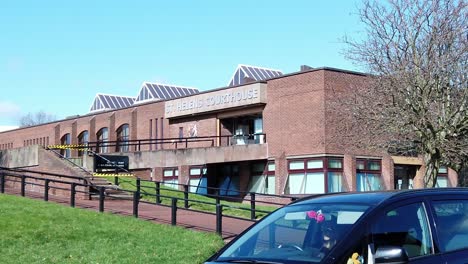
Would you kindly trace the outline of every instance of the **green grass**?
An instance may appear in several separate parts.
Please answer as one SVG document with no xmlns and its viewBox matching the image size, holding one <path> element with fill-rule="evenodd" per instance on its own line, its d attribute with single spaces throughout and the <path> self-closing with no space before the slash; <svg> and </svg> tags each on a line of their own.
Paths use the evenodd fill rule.
<svg viewBox="0 0 468 264">
<path fill-rule="evenodd" d="M 199 202 L 203 202 L 216 203 L 215 199 L 201 195 L 193 194 L 189 194 L 189 204 L 189 208 L 191 209 L 210 212 L 215 212 L 216 208 L 215 205 L 205 204 Z M 223 208 L 223 215 L 228 215 L 246 218 L 250 218 L 250 211 L 236 208 L 241 208 L 250 209 L 250 204 L 245 204 L 225 201 L 221 201 L 221 204 L 225 205 Z M 155 194 L 155 182 L 141 181 L 141 191 L 143 200 L 154 202 L 156 201 Z M 174 191 L 174 189 L 165 187 L 161 185 L 161 189 L 160 194 L 163 196 L 178 197 L 178 207 L 184 207 L 184 196 L 182 192 Z M 126 177 L 124 178 L 119 178 L 119 184 L 121 188 L 134 191 L 136 188 L 136 178 Z M 263 210 L 269 212 L 273 211 L 278 207 L 270 206 L 262 206 L 256 205 L 256 210 Z M 163 204 L 170 205 L 171 203 L 171 198 L 161 198 Z M 257 219 L 261 218 L 267 214 L 267 213 L 257 211 L 256 214 Z M 106 177 L 107 181 L 114 182 L 114 177 Z"/>
<path fill-rule="evenodd" d="M 0 260 L 1 264 L 18 263 L 163 263 L 201 263 L 223 245 L 222 239 L 214 234 L 191 231 L 178 227 L 157 224 L 132 218 L 68 207 L 20 197 L 0 194 Z"/>
</svg>

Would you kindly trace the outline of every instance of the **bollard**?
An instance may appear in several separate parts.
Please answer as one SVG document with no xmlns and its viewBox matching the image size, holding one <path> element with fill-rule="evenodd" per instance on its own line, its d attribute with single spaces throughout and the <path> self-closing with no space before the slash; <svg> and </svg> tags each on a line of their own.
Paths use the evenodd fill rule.
<svg viewBox="0 0 468 264">
<path fill-rule="evenodd" d="M 137 188 L 136 192 L 140 193 L 141 185 L 140 178 L 137 178 L 136 181 L 136 188 Z"/>
<path fill-rule="evenodd" d="M 48 199 L 49 195 L 49 184 L 50 180 L 49 179 L 45 179 L 44 190 L 44 201 L 48 201 L 49 197 Z"/>
<path fill-rule="evenodd" d="M 219 204 L 217 204 L 216 207 L 216 231 L 220 236 L 222 233 L 222 211 L 223 205 Z"/>
<path fill-rule="evenodd" d="M 100 187 L 99 190 L 99 212 L 104 212 L 104 205 L 105 193 L 105 189 L 104 187 Z"/>
<path fill-rule="evenodd" d="M 184 185 L 184 208 L 187 209 L 189 208 L 189 204 L 188 199 L 189 198 L 188 191 L 189 188 L 188 185 Z"/>
<path fill-rule="evenodd" d="M 114 179 L 114 185 L 118 186 L 119 184 L 119 180 L 118 176 L 115 176 Z"/>
<path fill-rule="evenodd" d="M 176 224 L 176 220 L 177 216 L 176 211 L 177 213 L 177 198 L 172 198 L 171 207 L 171 223 L 174 227 Z"/>
<path fill-rule="evenodd" d="M 255 220 L 256 216 L 256 212 L 255 197 L 255 193 L 250 193 L 251 199 L 250 204 L 251 202 L 251 220 Z"/>
<path fill-rule="evenodd" d="M 26 179 L 25 175 L 22 175 L 21 178 L 21 196 L 25 197 L 23 196 L 25 196 L 25 191 Z"/>
<path fill-rule="evenodd" d="M 5 176 L 4 174 L 0 174 L 0 193 L 4 193 L 5 191 Z"/>
<path fill-rule="evenodd" d="M 156 204 L 160 204 L 161 203 L 160 194 L 160 182 L 155 182 L 156 186 Z"/>
<path fill-rule="evenodd" d="M 70 201 L 70 205 L 71 207 L 75 207 L 75 198 L 76 190 L 75 192 L 76 188 L 76 183 L 72 183 L 71 186 Z"/>
<path fill-rule="evenodd" d="M 140 193 L 137 191 L 138 192 L 134 192 L 133 199 L 133 216 L 136 218 L 138 218 L 138 209 L 139 205 Z"/>
</svg>

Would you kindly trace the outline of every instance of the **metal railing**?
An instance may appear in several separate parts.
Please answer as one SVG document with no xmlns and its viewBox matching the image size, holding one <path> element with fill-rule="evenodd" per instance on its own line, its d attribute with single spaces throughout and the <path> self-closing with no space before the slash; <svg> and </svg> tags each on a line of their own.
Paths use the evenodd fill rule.
<svg viewBox="0 0 468 264">
<path fill-rule="evenodd" d="M 119 141 L 103 141 L 87 142 L 87 148 L 96 152 L 99 152 L 104 149 L 108 152 L 124 152 L 131 151 L 154 150 L 167 148 L 170 149 L 184 149 L 196 147 L 204 147 L 227 146 L 239 145 L 260 144 L 266 143 L 266 134 L 262 133 L 257 134 L 234 135 L 218 136 L 185 137 L 174 138 L 152 139 L 143 139 Z M 114 148 L 114 151 L 110 151 L 109 148 Z"/>
<path fill-rule="evenodd" d="M 145 189 L 150 187 L 141 184 L 142 180 L 137 177 L 135 186 L 136 190 L 122 190 L 132 194 L 131 199 L 114 197 L 107 192 L 108 187 L 102 186 L 98 186 L 98 208 L 99 212 L 104 212 L 106 197 L 111 198 L 132 201 L 132 216 L 139 218 L 139 204 L 142 203 L 160 206 L 171 207 L 171 225 L 177 225 L 177 210 L 185 210 L 207 214 L 215 215 L 216 219 L 216 224 L 215 229 L 218 234 L 222 234 L 222 224 L 223 218 L 230 218 L 248 221 L 256 221 L 256 215 L 258 212 L 269 213 L 270 211 L 261 210 L 256 207 L 257 203 L 256 195 L 266 195 L 264 194 L 248 193 L 248 198 L 244 200 L 249 202 L 250 206 L 244 207 L 221 203 L 221 199 L 226 196 L 214 195 L 209 196 L 215 199 L 215 202 L 204 201 L 190 198 L 188 194 L 195 194 L 189 192 L 189 185 L 184 185 L 184 191 L 174 190 L 169 191 L 183 193 L 183 198 L 175 196 L 161 194 L 162 187 L 160 182 L 152 182 L 154 185 L 155 194 L 149 193 Z M 49 193 L 51 189 L 57 189 L 69 194 L 69 203 L 71 207 L 76 207 L 76 194 L 79 193 L 90 196 L 92 194 L 89 190 L 92 185 L 85 183 L 75 182 L 83 179 L 80 177 L 70 176 L 41 172 L 22 170 L 14 170 L 0 167 L 0 193 L 4 193 L 8 183 L 16 184 L 20 184 L 20 196 L 26 196 L 26 185 L 43 187 L 43 191 L 42 196 L 45 201 L 49 201 Z M 250 211 L 250 218 L 244 218 L 222 213 L 228 209 Z M 215 206 L 214 213 L 191 208 L 190 203 L 195 204 L 195 203 Z M 154 202 L 142 200 L 142 194 L 154 197 Z M 277 207 L 287 204 L 261 201 L 262 204 L 270 204 Z M 292 201 L 296 199 L 295 197 L 282 196 L 276 195 L 267 195 L 273 197 L 277 197 L 289 199 Z M 69 180 L 61 180 L 46 178 L 42 177 L 45 176 L 61 177 Z M 167 199 L 171 201 L 169 205 L 163 203 L 161 199 Z M 183 202 L 183 206 L 178 205 L 179 200 Z M 77 187 L 84 187 L 83 190 L 77 190 Z M 27 175 L 35 173 L 41 176 Z M 35 190 L 34 193 L 39 193 Z"/>
</svg>

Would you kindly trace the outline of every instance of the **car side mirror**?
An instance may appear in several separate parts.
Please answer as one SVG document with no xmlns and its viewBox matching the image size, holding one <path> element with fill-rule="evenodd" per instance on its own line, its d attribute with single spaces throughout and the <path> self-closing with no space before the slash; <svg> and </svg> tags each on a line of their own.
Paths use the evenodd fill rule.
<svg viewBox="0 0 468 264">
<path fill-rule="evenodd" d="M 377 249 L 375 255 L 375 264 L 384 263 L 401 264 L 408 263 L 408 257 L 406 252 L 402 247 L 394 246 L 382 246 L 378 248 Z"/>
</svg>

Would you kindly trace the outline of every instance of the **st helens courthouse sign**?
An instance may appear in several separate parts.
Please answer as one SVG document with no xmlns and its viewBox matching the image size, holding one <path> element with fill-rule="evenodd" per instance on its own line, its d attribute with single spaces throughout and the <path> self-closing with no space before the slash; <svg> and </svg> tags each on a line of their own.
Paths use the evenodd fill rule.
<svg viewBox="0 0 468 264">
<path fill-rule="evenodd" d="M 242 86 L 229 89 L 225 89 L 213 92 L 194 95 L 189 97 L 172 100 L 165 103 L 165 114 L 166 118 L 171 118 L 209 112 L 219 110 L 257 104 L 266 103 L 266 83 L 255 83 L 248 85 Z"/>
</svg>

